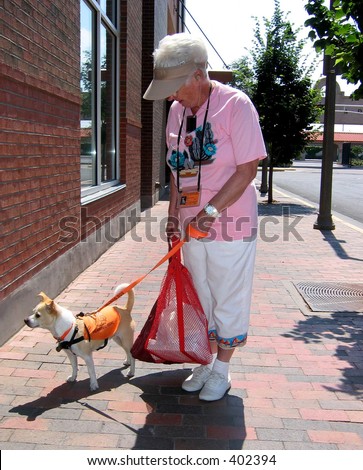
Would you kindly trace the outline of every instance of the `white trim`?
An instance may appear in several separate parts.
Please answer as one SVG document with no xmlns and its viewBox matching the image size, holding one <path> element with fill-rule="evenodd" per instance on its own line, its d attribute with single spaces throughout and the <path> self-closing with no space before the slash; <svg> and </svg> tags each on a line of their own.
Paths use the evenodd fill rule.
<svg viewBox="0 0 363 470">
<path fill-rule="evenodd" d="M 94 186 L 94 191 L 86 195 L 82 194 L 81 197 L 81 204 L 82 206 L 98 200 L 117 192 L 121 190 L 126 188 L 126 184 L 117 184 L 119 185 L 108 186 L 106 189 L 103 185 L 95 187 Z"/>
</svg>

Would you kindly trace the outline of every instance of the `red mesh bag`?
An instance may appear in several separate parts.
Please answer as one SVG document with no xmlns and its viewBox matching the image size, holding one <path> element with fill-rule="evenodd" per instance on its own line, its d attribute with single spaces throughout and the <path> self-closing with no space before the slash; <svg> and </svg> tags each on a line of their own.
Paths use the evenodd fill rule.
<svg viewBox="0 0 363 470">
<path fill-rule="evenodd" d="M 155 363 L 154 357 L 145 349 L 145 344 L 147 339 L 149 335 L 150 330 L 154 321 L 157 307 L 157 300 L 154 304 L 145 324 L 144 325 L 141 331 L 137 337 L 131 349 L 131 353 L 134 358 L 144 362 L 148 362 Z"/>
<path fill-rule="evenodd" d="M 192 281 L 191 276 L 186 267 L 181 263 L 180 249 L 171 259 L 161 287 L 161 291 L 145 325 L 135 342 L 131 351 L 134 358 L 147 362 L 164 363 L 192 363 L 207 364 L 211 362 L 212 358 L 208 336 L 208 330 L 207 321 Z"/>
</svg>

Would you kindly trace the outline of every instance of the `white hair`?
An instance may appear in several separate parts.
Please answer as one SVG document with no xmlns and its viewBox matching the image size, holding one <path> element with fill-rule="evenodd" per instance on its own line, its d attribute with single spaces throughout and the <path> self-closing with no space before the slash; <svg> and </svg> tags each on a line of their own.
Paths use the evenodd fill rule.
<svg viewBox="0 0 363 470">
<path fill-rule="evenodd" d="M 201 38 L 185 33 L 178 33 L 164 37 L 159 43 L 159 47 L 153 52 L 154 60 L 154 66 L 162 68 L 170 67 L 193 61 L 198 69 L 202 70 L 205 75 L 207 74 L 208 53 L 205 44 Z"/>
</svg>

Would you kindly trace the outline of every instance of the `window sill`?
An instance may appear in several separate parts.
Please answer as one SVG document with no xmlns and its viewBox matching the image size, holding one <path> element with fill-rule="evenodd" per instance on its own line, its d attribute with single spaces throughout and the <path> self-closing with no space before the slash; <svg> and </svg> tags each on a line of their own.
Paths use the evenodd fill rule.
<svg viewBox="0 0 363 470">
<path fill-rule="evenodd" d="M 101 199 L 117 192 L 125 188 L 127 186 L 124 184 L 117 184 L 119 185 L 109 187 L 109 188 L 102 189 L 102 187 L 101 186 L 99 190 L 87 195 L 81 195 L 81 206 L 86 205 L 93 202 Z"/>
</svg>

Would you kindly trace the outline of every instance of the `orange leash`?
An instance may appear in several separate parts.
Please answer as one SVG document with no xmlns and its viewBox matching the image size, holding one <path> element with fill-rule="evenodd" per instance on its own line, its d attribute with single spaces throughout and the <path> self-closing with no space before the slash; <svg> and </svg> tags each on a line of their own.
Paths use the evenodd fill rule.
<svg viewBox="0 0 363 470">
<path fill-rule="evenodd" d="M 98 312 L 111 304 L 115 303 L 118 299 L 144 280 L 149 274 L 160 266 L 178 252 L 189 237 L 194 238 L 205 238 L 208 234 L 208 233 L 200 231 L 189 224 L 186 230 L 187 236 L 179 241 L 175 246 L 171 248 L 167 254 L 152 268 L 148 272 L 137 279 L 130 284 L 115 295 L 104 304 L 94 312 Z"/>
</svg>

